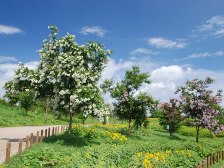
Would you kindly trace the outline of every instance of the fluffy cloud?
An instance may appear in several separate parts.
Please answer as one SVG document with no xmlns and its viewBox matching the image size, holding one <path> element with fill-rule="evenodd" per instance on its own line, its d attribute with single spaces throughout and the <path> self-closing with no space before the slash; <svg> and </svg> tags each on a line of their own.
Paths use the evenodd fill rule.
<svg viewBox="0 0 224 168">
<path fill-rule="evenodd" d="M 159 52 L 155 52 L 151 50 L 143 48 L 138 48 L 133 50 L 128 54 L 133 55 L 135 56 L 136 55 L 154 55 L 159 54 Z"/>
<path fill-rule="evenodd" d="M 0 56 L 0 62 L 5 62 L 16 61 L 18 60 L 14 57 L 8 56 Z"/>
<path fill-rule="evenodd" d="M 18 64 L 12 63 L 3 63 L 1 64 L 0 65 L 0 78 L 1 76 L 0 85 L 0 96 L 1 98 L 4 94 L 4 90 L 3 87 L 5 83 L 6 82 L 12 79 L 13 79 L 14 73 L 14 71 L 18 68 Z M 39 62 L 37 61 L 31 61 L 33 62 L 29 62 L 25 63 L 25 67 L 26 66 L 33 69 L 36 68 Z"/>
<path fill-rule="evenodd" d="M 155 63 L 151 62 L 147 62 L 143 60 L 128 60 L 126 61 L 122 60 L 116 61 L 112 59 L 110 59 L 107 65 L 102 73 L 102 78 L 101 76 L 100 84 L 103 80 L 112 78 L 116 81 L 119 81 L 124 77 L 125 71 L 132 68 L 132 66 L 138 66 L 142 68 L 141 70 L 144 72 L 149 72 L 159 66 Z"/>
<path fill-rule="evenodd" d="M 99 26 L 86 26 L 82 28 L 80 32 L 80 33 L 84 35 L 95 34 L 100 37 L 104 37 L 104 36 L 107 31 L 106 30 Z"/>
<path fill-rule="evenodd" d="M 194 69 L 188 65 L 184 66 L 176 65 L 165 66 L 161 66 L 155 63 L 142 61 L 119 61 L 117 62 L 111 59 L 108 64 L 104 71 L 102 76 L 101 81 L 107 79 L 113 78 L 116 81 L 120 81 L 124 76 L 125 70 L 130 69 L 134 65 L 138 65 L 143 72 L 148 72 L 151 74 L 150 78 L 152 82 L 150 85 L 145 84 L 141 87 L 141 91 L 145 91 L 157 99 L 163 101 L 167 101 L 173 97 L 179 97 L 174 93 L 177 87 L 181 85 L 185 84 L 186 80 L 191 80 L 195 78 L 202 79 L 209 76 L 215 79 L 215 83 L 211 87 L 212 90 L 216 91 L 219 89 L 224 89 L 223 85 L 224 81 L 223 77 L 224 75 L 224 71 L 215 71 L 203 69 Z"/>
<path fill-rule="evenodd" d="M 186 43 L 183 39 L 171 40 L 165 38 L 159 37 L 155 37 L 153 38 L 149 38 L 148 40 L 148 44 L 154 46 L 158 48 L 162 48 L 175 49 L 173 48 L 180 49 L 185 48 L 187 44 Z"/>
<path fill-rule="evenodd" d="M 21 29 L 11 26 L 4 25 L 0 25 L 0 34 L 13 34 L 20 33 L 23 31 Z"/>
<path fill-rule="evenodd" d="M 194 53 L 184 58 L 180 59 L 175 59 L 176 62 L 185 60 L 194 59 L 198 58 L 198 59 L 202 58 L 213 57 L 221 57 L 222 56 L 223 58 L 224 54 L 224 51 L 220 51 L 222 50 L 219 51 L 210 53 L 209 52 L 199 53 Z"/>
<path fill-rule="evenodd" d="M 208 36 L 223 37 L 224 35 L 224 17 L 222 16 L 215 16 L 209 19 L 203 24 L 196 27 L 197 28 L 193 30 L 193 33 L 197 34 L 198 33 L 203 35 Z"/>
</svg>

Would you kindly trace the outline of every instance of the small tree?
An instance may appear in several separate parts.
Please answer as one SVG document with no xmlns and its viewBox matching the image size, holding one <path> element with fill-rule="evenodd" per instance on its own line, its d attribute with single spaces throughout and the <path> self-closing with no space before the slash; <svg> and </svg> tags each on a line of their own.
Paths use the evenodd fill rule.
<svg viewBox="0 0 224 168">
<path fill-rule="evenodd" d="M 193 119 L 193 123 L 196 129 L 196 142 L 199 142 L 199 133 L 202 127 L 203 128 L 207 128 L 210 130 L 215 132 L 216 134 L 220 132 L 220 130 L 224 130 L 224 126 L 220 125 L 218 118 L 219 117 L 221 116 L 219 105 L 221 103 L 222 99 L 221 91 L 219 90 L 215 96 L 211 95 L 213 94 L 212 90 L 208 89 L 209 85 L 213 83 L 213 79 L 212 79 L 208 77 L 204 80 L 201 80 L 195 79 L 191 81 L 187 81 L 185 86 L 182 86 L 178 88 L 176 93 L 181 93 L 180 97 L 182 101 L 183 105 L 183 112 L 189 117 Z"/>
<path fill-rule="evenodd" d="M 26 115 L 28 115 L 28 109 L 29 111 L 34 103 L 34 94 L 35 96 L 34 92 L 28 89 L 24 90 L 26 91 L 20 92 L 19 97 L 19 102 L 21 106 L 21 107 L 25 109 Z"/>
<path fill-rule="evenodd" d="M 120 118 L 127 119 L 128 121 L 128 131 L 130 135 L 131 125 L 132 119 L 136 120 L 137 128 L 141 122 L 145 119 L 146 111 L 146 106 L 150 106 L 146 102 L 149 101 L 147 96 L 144 94 L 137 96 L 140 88 L 141 87 L 143 83 L 150 83 L 149 77 L 149 73 L 140 73 L 140 68 L 136 66 L 133 66 L 132 70 L 130 70 L 126 71 L 125 78 L 120 83 L 116 83 L 116 84 L 111 80 L 106 80 L 101 86 L 101 87 L 104 91 L 105 92 L 109 92 L 111 96 L 111 97 L 116 99 L 115 108 L 117 114 Z M 145 101 L 145 105 L 143 102 Z"/>
<path fill-rule="evenodd" d="M 169 99 L 171 100 L 167 103 L 165 103 L 161 104 L 160 109 L 161 107 L 161 113 L 160 111 L 158 118 L 159 116 L 159 121 L 160 125 L 167 129 L 170 134 L 170 136 L 179 129 L 181 120 L 181 116 L 180 107 L 181 102 L 179 100 L 175 99 Z"/>
<path fill-rule="evenodd" d="M 27 89 L 31 89 L 32 88 L 30 79 L 34 71 L 30 69 L 23 64 L 19 64 L 19 67 L 16 69 L 14 78 L 13 79 L 13 80 L 6 82 L 4 86 L 5 91 L 6 91 L 4 96 L 8 101 L 11 105 L 14 105 L 19 102 L 19 94 Z"/>
</svg>

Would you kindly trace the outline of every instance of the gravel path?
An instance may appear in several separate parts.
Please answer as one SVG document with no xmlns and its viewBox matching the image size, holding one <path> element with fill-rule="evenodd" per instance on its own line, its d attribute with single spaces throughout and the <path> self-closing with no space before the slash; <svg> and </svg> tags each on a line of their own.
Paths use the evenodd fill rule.
<svg viewBox="0 0 224 168">
<path fill-rule="evenodd" d="M 17 153 L 18 151 L 19 140 L 23 138 L 25 139 L 28 134 L 29 136 L 32 132 L 33 133 L 35 137 L 37 131 L 39 131 L 44 130 L 48 128 L 56 127 L 56 125 L 54 126 L 32 126 L 18 127 L 0 128 L 0 164 L 1 164 L 5 161 L 6 145 L 9 142 L 11 142 L 11 156 Z M 25 140 L 23 144 L 23 149 L 25 149 Z"/>
</svg>

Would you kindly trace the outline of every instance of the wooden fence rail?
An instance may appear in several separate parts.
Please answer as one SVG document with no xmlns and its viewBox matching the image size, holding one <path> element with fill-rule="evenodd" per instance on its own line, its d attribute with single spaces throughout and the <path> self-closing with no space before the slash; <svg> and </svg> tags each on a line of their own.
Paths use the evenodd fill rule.
<svg viewBox="0 0 224 168">
<path fill-rule="evenodd" d="M 219 151 L 221 152 L 218 152 L 214 154 L 212 154 L 203 160 L 204 161 L 199 162 L 197 166 L 195 167 L 198 168 L 209 168 L 216 163 L 220 162 L 218 161 L 224 160 L 224 151 Z"/>
<path fill-rule="evenodd" d="M 26 138 L 24 139 L 20 139 L 18 143 L 18 157 L 20 157 L 22 153 L 23 148 L 23 144 L 25 140 L 25 150 L 32 148 L 33 144 L 34 143 L 39 144 L 37 143 L 42 143 L 43 139 L 57 134 L 61 132 L 64 132 L 67 127 L 68 129 L 68 126 L 66 125 L 62 125 L 60 126 L 54 127 L 43 130 L 39 131 L 36 132 L 35 137 L 33 133 L 30 134 L 30 136 L 26 136 Z M 11 144 L 10 142 L 6 144 L 5 162 L 6 164 L 10 163 L 11 153 L 12 152 L 11 148 Z"/>
</svg>

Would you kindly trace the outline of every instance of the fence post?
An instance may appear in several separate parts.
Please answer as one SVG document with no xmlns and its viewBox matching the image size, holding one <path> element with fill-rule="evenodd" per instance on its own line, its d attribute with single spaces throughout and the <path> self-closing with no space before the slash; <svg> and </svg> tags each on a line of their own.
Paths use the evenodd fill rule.
<svg viewBox="0 0 224 168">
<path fill-rule="evenodd" d="M 41 130 L 40 143 L 42 143 L 43 137 L 43 130 Z"/>
<path fill-rule="evenodd" d="M 20 157 L 22 152 L 23 139 L 20 139 L 19 142 L 18 153 L 18 157 Z"/>
<path fill-rule="evenodd" d="M 215 153 L 215 163 L 217 163 L 217 157 L 218 159 L 217 154 L 217 153 Z"/>
<path fill-rule="evenodd" d="M 57 133 L 57 127 L 55 127 L 55 136 Z"/>
<path fill-rule="evenodd" d="M 50 126 L 48 129 L 48 137 L 50 137 Z"/>
<path fill-rule="evenodd" d="M 29 136 L 26 136 L 26 142 L 25 149 L 27 150 L 29 146 Z"/>
<path fill-rule="evenodd" d="M 59 128 L 60 129 L 59 125 L 57 131 L 58 129 L 58 134 L 60 132 Z"/>
<path fill-rule="evenodd" d="M 212 154 L 212 162 L 211 160 L 212 164 L 211 165 L 215 164 L 214 163 L 214 154 Z"/>
<path fill-rule="evenodd" d="M 203 164 L 203 168 L 207 168 L 207 159 L 208 158 L 204 159 Z"/>
<path fill-rule="evenodd" d="M 207 166 L 210 167 L 210 156 L 208 156 L 207 159 Z"/>
<path fill-rule="evenodd" d="M 36 145 L 38 143 L 39 139 L 39 131 L 37 131 L 36 138 Z"/>
<path fill-rule="evenodd" d="M 52 137 L 54 134 L 54 128 L 53 126 L 52 133 Z"/>
<path fill-rule="evenodd" d="M 10 161 L 10 157 L 11 147 L 11 143 L 7 143 L 6 148 L 6 155 L 5 162 L 8 164 Z"/>
<path fill-rule="evenodd" d="M 30 148 L 32 148 L 33 142 L 33 133 L 31 133 L 30 136 Z"/>
<path fill-rule="evenodd" d="M 45 129 L 45 138 L 47 138 L 47 129 Z"/>
</svg>

